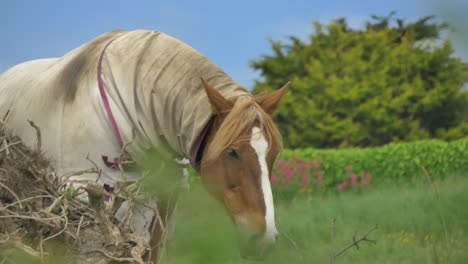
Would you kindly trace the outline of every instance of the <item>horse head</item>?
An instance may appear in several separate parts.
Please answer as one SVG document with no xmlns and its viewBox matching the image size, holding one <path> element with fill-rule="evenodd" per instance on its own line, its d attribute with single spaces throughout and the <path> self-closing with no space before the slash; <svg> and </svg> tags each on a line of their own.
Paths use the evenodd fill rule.
<svg viewBox="0 0 468 264">
<path fill-rule="evenodd" d="M 265 252 L 276 242 L 278 235 L 275 223 L 272 192 L 269 178 L 275 159 L 282 147 L 281 136 L 273 122 L 271 116 L 289 86 L 289 82 L 276 92 L 256 97 L 246 95 L 233 99 L 227 99 L 215 89 L 202 79 L 203 85 L 215 116 L 207 137 L 201 162 L 200 173 L 202 181 L 206 188 L 214 197 L 222 202 L 237 228 L 241 244 L 241 254 L 245 257 L 256 258 L 264 256 Z"/>
</svg>

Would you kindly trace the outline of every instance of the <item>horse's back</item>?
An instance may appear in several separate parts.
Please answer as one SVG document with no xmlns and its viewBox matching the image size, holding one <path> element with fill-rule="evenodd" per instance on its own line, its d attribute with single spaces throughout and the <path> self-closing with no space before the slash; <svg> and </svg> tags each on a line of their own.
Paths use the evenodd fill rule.
<svg viewBox="0 0 468 264">
<path fill-rule="evenodd" d="M 41 130 L 42 134 L 43 150 L 53 160 L 61 158 L 63 144 L 62 139 L 68 128 L 63 124 L 71 122 L 77 122 L 76 116 L 80 116 L 81 112 L 91 111 L 86 109 L 92 107 L 88 99 L 91 94 L 90 90 L 96 86 L 96 66 L 101 50 L 110 40 L 123 33 L 121 30 L 104 34 L 58 58 L 43 59 L 30 61 L 19 64 L 11 68 L 0 75 L 0 119 L 4 117 L 7 112 L 9 113 L 5 123 L 16 134 L 21 137 L 27 145 L 33 147 L 37 139 L 34 131 L 26 120 L 32 120 Z"/>
<path fill-rule="evenodd" d="M 103 47 L 111 39 L 125 32 L 126 31 L 114 31 L 99 36 L 91 41 L 71 51 L 59 58 L 51 58 L 28 61 L 17 65 L 9 69 L 0 75 L 0 93 L 3 97 L 0 101 L 0 107 L 4 106 L 6 101 L 11 103 L 17 100 L 15 95 L 19 94 L 22 101 L 29 96 L 34 97 L 35 100 L 49 98 L 49 102 L 53 100 L 62 99 L 66 101 L 73 101 L 79 92 L 80 84 L 88 79 L 96 79 L 91 69 L 95 69 L 99 54 Z"/>
<path fill-rule="evenodd" d="M 115 31 L 103 34 L 59 58 L 32 61 L 17 65 L 0 76 L 0 118 L 10 109 L 10 115 L 6 124 L 30 146 L 35 144 L 35 132 L 26 121 L 33 120 L 43 133 L 42 143 L 43 151 L 49 154 L 51 158 L 62 162 L 64 168 L 73 168 L 80 167 L 79 161 L 83 160 L 89 165 L 85 158 L 88 153 L 97 160 L 104 154 L 108 156 L 120 149 L 115 139 L 115 132 L 108 119 L 98 87 L 97 69 L 100 56 L 103 54 L 101 79 L 112 108 L 113 114 L 124 142 L 132 140 L 135 127 L 141 129 L 142 138 L 151 142 L 133 152 L 143 152 L 147 145 L 159 147 L 167 143 L 170 149 L 180 155 L 190 156 L 198 138 L 211 116 L 211 110 L 204 91 L 200 85 L 200 76 L 206 79 L 228 98 L 249 93 L 208 59 L 188 45 L 170 36 L 158 31 L 137 30 L 133 31 Z M 104 52 L 104 47 L 114 40 Z"/>
<path fill-rule="evenodd" d="M 47 71 L 47 68 L 54 63 L 58 59 L 54 58 L 49 58 L 45 59 L 41 59 L 24 62 L 14 66 L 6 71 L 0 75 L 0 94 L 2 94 L 0 101 L 11 101 L 15 99 L 11 98 L 16 94 L 25 92 L 34 86 L 36 82 L 33 80 L 37 79 L 38 75 L 43 75 L 43 73 Z M 0 103 L 0 108 L 5 104 Z"/>
<path fill-rule="evenodd" d="M 46 104 L 41 104 L 44 106 L 37 109 L 30 109 L 39 106 L 37 103 L 41 101 L 42 94 L 47 90 L 47 86 L 40 85 L 46 77 L 49 67 L 54 64 L 57 60 L 56 58 L 49 58 L 30 61 L 16 65 L 0 75 L 0 118 L 4 117 L 8 111 L 9 115 L 8 121 L 18 118 L 23 118 L 25 123 L 26 120 L 31 118 L 27 113 L 31 110 L 37 112 L 46 110 Z M 16 126 L 11 125 L 7 122 L 10 128 L 17 130 Z"/>
<path fill-rule="evenodd" d="M 0 77 L 0 118 L 5 118 L 5 123 L 16 135 L 20 136 L 25 144 L 31 147 L 34 146 L 37 139 L 34 131 L 27 121 L 30 120 L 40 127 L 44 140 L 50 136 L 55 137 L 55 133 L 46 130 L 48 127 L 52 127 L 54 122 L 53 118 L 59 111 L 58 101 L 49 100 L 51 87 L 48 80 L 52 74 L 50 68 L 60 59 L 54 58 L 42 59 L 25 62 L 17 65 L 4 72 Z"/>
</svg>

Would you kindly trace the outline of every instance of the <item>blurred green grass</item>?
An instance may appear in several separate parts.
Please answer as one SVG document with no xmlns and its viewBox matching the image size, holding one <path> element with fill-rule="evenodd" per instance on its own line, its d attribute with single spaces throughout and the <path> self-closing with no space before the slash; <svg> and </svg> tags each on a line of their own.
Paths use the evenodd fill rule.
<svg viewBox="0 0 468 264">
<path fill-rule="evenodd" d="M 329 262 L 331 220 L 336 217 L 334 243 L 336 252 L 350 244 L 355 230 L 358 238 L 378 223 L 379 228 L 369 236 L 377 241 L 376 245 L 364 242 L 360 244 L 360 250 L 352 249 L 337 258 L 335 263 L 466 263 L 468 256 L 465 246 L 468 242 L 468 211 L 465 206 L 468 202 L 468 177 L 449 177 L 442 182 L 437 182 L 440 192 L 440 199 L 436 194 L 432 185 L 422 178 L 420 182 L 376 188 L 364 193 L 349 192 L 336 195 L 318 196 L 310 200 L 300 199 L 290 204 L 277 204 L 276 216 L 278 228 L 281 234 L 278 244 L 269 256 L 265 259 L 263 263 L 325 263 Z M 221 206 L 207 196 L 197 185 L 193 190 L 182 198 L 179 205 L 180 210 L 168 256 L 171 263 L 254 263 L 240 258 L 237 250 L 235 229 Z"/>
<path fill-rule="evenodd" d="M 280 238 L 276 246 L 263 262 L 244 260 L 239 255 L 235 228 L 222 206 L 208 195 L 198 183 L 193 184 L 191 191 L 183 194 L 179 202 L 175 229 L 169 247 L 161 262 L 178 264 L 195 263 L 209 264 L 214 263 L 242 264 L 257 263 L 329 263 L 330 239 L 330 228 L 332 219 L 336 218 L 334 233 L 334 251 L 337 252 L 351 243 L 354 232 L 360 237 L 378 223 L 378 228 L 368 238 L 378 240 L 376 245 L 364 242 L 360 244 L 360 250 L 353 248 L 336 258 L 335 263 L 466 263 L 468 256 L 466 249 L 468 238 L 468 177 L 464 176 L 453 176 L 437 182 L 440 196 L 434 191 L 434 186 L 422 177 L 420 181 L 399 185 L 372 187 L 365 192 L 347 192 L 322 195 L 312 193 L 312 199 L 297 199 L 291 203 L 276 203 L 276 216 Z M 40 263 L 17 255 L 11 255 L 7 258 L 0 252 L 0 260 L 8 259 L 6 263 Z M 71 263 L 62 257 L 47 263 Z"/>
</svg>

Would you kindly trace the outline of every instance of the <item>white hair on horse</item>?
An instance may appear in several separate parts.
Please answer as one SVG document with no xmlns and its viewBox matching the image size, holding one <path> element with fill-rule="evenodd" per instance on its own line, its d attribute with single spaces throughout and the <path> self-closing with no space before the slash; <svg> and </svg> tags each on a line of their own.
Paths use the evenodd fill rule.
<svg viewBox="0 0 468 264">
<path fill-rule="evenodd" d="M 279 132 L 272 122 L 270 115 L 287 89 L 288 85 L 270 95 L 255 98 L 243 87 L 234 81 L 208 59 L 186 44 L 172 37 L 157 31 L 136 30 L 132 31 L 115 31 L 104 34 L 59 58 L 35 60 L 19 64 L 0 75 L 0 116 L 9 111 L 9 118 L 5 124 L 29 146 L 35 146 L 36 134 L 26 121 L 32 119 L 42 132 L 42 150 L 60 176 L 91 168 L 93 162 L 102 170 L 102 174 L 80 174 L 66 179 L 71 183 L 84 184 L 89 181 L 97 181 L 105 187 L 115 185 L 121 174 L 115 167 L 124 143 L 133 142 L 125 148 L 133 160 L 140 160 L 150 149 L 157 149 L 169 158 L 184 157 L 192 160 L 192 166 L 198 169 L 203 155 L 224 162 L 230 158 L 221 154 L 241 140 L 249 143 L 253 126 L 258 124 L 268 145 L 267 153 L 260 147 L 264 145 L 254 141 L 255 151 L 261 151 L 260 161 L 243 164 L 251 167 L 251 172 L 257 172 L 242 192 L 253 199 L 245 206 L 256 212 L 246 218 L 260 233 L 264 232 L 265 220 L 257 221 L 259 214 L 273 227 L 271 190 L 265 191 L 268 178 L 266 168 L 271 168 L 281 144 Z M 147 211 L 142 213 L 136 226 L 143 233 L 148 233 L 147 226 L 153 217 Z M 217 97 L 220 101 L 218 106 L 230 112 L 222 117 L 213 111 Z M 218 174 L 210 179 L 225 183 L 230 172 Z M 204 166 L 206 176 L 222 167 L 220 163 L 214 167 Z M 135 181 L 139 178 L 138 174 L 127 173 L 127 181 Z M 217 184 L 218 193 L 228 193 L 223 184 Z M 232 163 L 231 171 L 242 169 L 241 165 Z M 205 144 L 214 146 L 211 152 L 205 153 Z M 265 213 L 266 201 L 270 211 Z M 263 187 L 266 197 L 260 195 Z M 242 172 L 235 175 L 241 180 Z M 245 149 L 247 155 L 254 151 Z M 218 128 L 220 136 L 214 136 Z M 202 173 L 202 178 L 209 179 Z"/>
</svg>

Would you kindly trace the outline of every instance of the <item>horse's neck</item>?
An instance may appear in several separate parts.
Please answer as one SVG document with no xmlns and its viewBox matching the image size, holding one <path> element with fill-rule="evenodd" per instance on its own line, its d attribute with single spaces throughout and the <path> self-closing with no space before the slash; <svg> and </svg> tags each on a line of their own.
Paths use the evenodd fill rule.
<svg viewBox="0 0 468 264">
<path fill-rule="evenodd" d="M 169 147 L 181 156 L 190 157 L 200 134 L 211 116 L 211 110 L 205 93 L 201 85 L 200 77 L 205 78 L 222 93 L 231 98 L 248 92 L 237 84 L 209 60 L 187 45 L 163 33 L 143 31 L 135 31 L 125 34 L 108 48 L 112 51 L 107 55 L 109 62 L 115 61 L 120 63 L 107 65 L 119 65 L 111 68 L 114 82 L 119 90 L 125 89 L 125 95 L 114 97 L 125 101 L 122 109 L 126 109 L 129 122 L 136 130 L 138 134 L 154 147 L 163 146 L 166 142 Z"/>
</svg>

